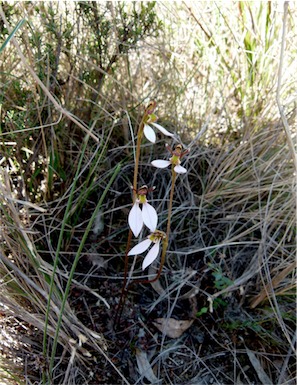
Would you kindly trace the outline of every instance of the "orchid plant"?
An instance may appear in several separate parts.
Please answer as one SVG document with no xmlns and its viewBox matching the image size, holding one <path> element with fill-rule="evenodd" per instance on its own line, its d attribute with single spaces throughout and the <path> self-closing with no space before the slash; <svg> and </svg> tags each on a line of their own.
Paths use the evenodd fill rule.
<svg viewBox="0 0 297 385">
<path fill-rule="evenodd" d="M 149 249 L 149 250 L 142 263 L 142 269 L 144 270 L 156 260 L 159 255 L 162 243 L 162 250 L 159 268 L 155 278 L 149 281 L 141 281 L 146 283 L 156 281 L 160 276 L 165 260 L 167 250 L 170 231 L 171 215 L 175 183 L 178 174 L 184 174 L 188 171 L 181 165 L 181 160 L 188 152 L 188 150 L 183 150 L 182 144 L 177 144 L 173 150 L 169 145 L 165 145 L 172 156 L 168 160 L 153 160 L 152 165 L 158 168 L 164 168 L 171 166 L 172 177 L 171 182 L 166 233 L 157 229 L 158 219 L 157 213 L 153 206 L 148 202 L 147 197 L 148 193 L 153 191 L 155 187 L 149 188 L 146 184 L 137 189 L 138 175 L 138 170 L 140 155 L 141 142 L 144 135 L 151 143 L 156 143 L 156 135 L 153 128 L 155 128 L 168 137 L 175 138 L 173 134 L 156 122 L 158 117 L 153 113 L 156 107 L 156 102 L 151 102 L 146 108 L 138 129 L 133 184 L 132 188 L 133 192 L 133 204 L 128 216 L 128 222 L 130 229 L 127 242 L 125 257 L 125 265 L 124 280 L 121 297 L 116 317 L 118 319 L 118 312 L 121 307 L 125 297 L 128 268 L 128 256 L 136 256 L 143 253 Z M 146 239 L 141 241 L 132 248 L 130 246 L 132 238 L 132 233 L 137 239 L 145 225 L 149 229 L 151 233 Z"/>
<path fill-rule="evenodd" d="M 154 127 L 167 137 L 175 138 L 173 134 L 156 122 L 158 117 L 153 113 L 156 107 L 156 102 L 152 101 L 146 108 L 138 129 L 133 182 L 132 191 L 133 189 L 133 204 L 128 216 L 128 223 L 130 228 L 128 236 L 125 257 L 125 264 L 124 279 L 121 296 L 117 309 L 115 319 L 115 325 L 119 321 L 128 288 L 126 288 L 128 272 L 128 256 L 136 256 L 145 252 L 149 249 L 142 263 L 142 269 L 144 270 L 158 258 L 162 243 L 162 249 L 159 267 L 156 275 L 152 280 L 138 281 L 144 283 L 151 283 L 159 279 L 165 260 L 170 232 L 171 217 L 174 191 L 176 179 L 178 174 L 184 174 L 188 171 L 181 165 L 182 158 L 188 153 L 188 150 L 183 150 L 182 144 L 177 144 L 173 150 L 168 144 L 167 149 L 171 154 L 170 160 L 156 160 L 152 161 L 152 165 L 162 169 L 171 166 L 171 186 L 168 209 L 168 213 L 166 233 L 158 229 L 157 230 L 158 218 L 157 212 L 147 199 L 147 195 L 155 189 L 155 187 L 149 188 L 146 184 L 137 189 L 138 181 L 138 172 L 141 144 L 144 135 L 151 143 L 156 143 L 156 135 L 153 129 Z M 145 225 L 151 231 L 150 235 L 130 249 L 132 237 L 132 233 L 137 239 Z"/>
<path fill-rule="evenodd" d="M 177 144 L 173 150 L 168 144 L 167 149 L 171 154 L 170 160 L 155 160 L 150 163 L 157 168 L 165 168 L 172 165 L 172 183 L 169 204 L 167 227 L 167 232 L 165 233 L 157 229 L 158 218 L 156 210 L 147 202 L 147 193 L 155 189 L 144 185 L 138 189 L 133 186 L 134 193 L 133 205 L 128 217 L 128 222 L 131 230 L 134 236 L 138 237 L 144 225 L 151 231 L 150 236 L 132 248 L 127 254 L 127 256 L 142 254 L 154 243 L 153 247 L 149 251 L 142 264 L 143 270 L 156 260 L 160 251 L 160 244 L 163 239 L 163 246 L 159 273 L 164 263 L 170 229 L 170 219 L 172 208 L 172 204 L 174 187 L 177 174 L 183 174 L 188 171 L 181 165 L 181 160 L 188 152 L 188 150 L 183 150 L 182 144 Z M 156 136 L 150 124 L 161 132 L 167 136 L 173 137 L 175 136 L 160 125 L 156 123 L 157 117 L 153 112 L 155 107 L 155 103 L 151 103 L 147 110 L 138 133 L 138 146 L 142 135 L 142 130 L 147 139 L 153 143 L 156 141 Z M 137 170 L 134 176 L 134 183 L 137 183 Z M 138 169 L 138 158 L 136 164 Z"/>
</svg>

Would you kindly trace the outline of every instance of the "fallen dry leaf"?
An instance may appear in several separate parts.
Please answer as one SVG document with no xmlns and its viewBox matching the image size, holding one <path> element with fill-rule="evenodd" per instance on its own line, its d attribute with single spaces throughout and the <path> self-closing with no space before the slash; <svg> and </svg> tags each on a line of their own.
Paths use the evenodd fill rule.
<svg viewBox="0 0 297 385">
<path fill-rule="evenodd" d="M 139 349 L 136 349 L 136 359 L 139 372 L 141 376 L 146 378 L 151 384 L 155 384 L 159 382 L 158 378 L 155 375 L 148 359 L 147 354 Z"/>
<path fill-rule="evenodd" d="M 153 323 L 156 328 L 160 331 L 167 336 L 171 338 L 177 338 L 181 336 L 192 324 L 194 320 L 178 320 L 171 318 L 157 318 Z"/>
<path fill-rule="evenodd" d="M 259 379 L 263 385 L 272 385 L 272 383 L 270 379 L 265 372 L 260 362 L 257 358 L 254 352 L 253 352 L 247 348 L 246 347 L 247 354 L 249 358 L 251 363 L 253 366 L 259 378 Z"/>
</svg>

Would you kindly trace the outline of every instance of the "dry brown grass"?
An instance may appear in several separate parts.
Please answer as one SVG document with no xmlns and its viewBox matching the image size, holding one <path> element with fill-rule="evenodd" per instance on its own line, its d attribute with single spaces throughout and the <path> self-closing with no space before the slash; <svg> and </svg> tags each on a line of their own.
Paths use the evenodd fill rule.
<svg viewBox="0 0 297 385">
<path fill-rule="evenodd" d="M 294 4 L 290 3 L 283 36 L 283 9 L 276 2 L 157 3 L 157 15 L 164 22 L 160 36 L 144 36 L 125 51 L 117 51 L 121 35 L 120 4 L 90 3 L 89 17 L 78 12 L 78 5 L 63 4 L 71 12 L 66 15 L 55 3 L 51 13 L 44 2 L 37 5 L 33 3 L 2 4 L 1 16 L 7 27 L 14 27 L 22 15 L 27 21 L 1 53 L 1 83 L 4 90 L 1 101 L 0 256 L 2 345 L 1 382 L 31 384 L 137 384 L 162 382 L 168 384 L 250 383 L 294 384 L 296 228 L 296 176 L 294 146 L 296 139 L 296 102 L 294 94 L 296 48 L 293 43 L 296 32 Z M 115 331 L 113 321 L 123 282 L 123 258 L 127 234 L 127 215 L 131 206 L 131 184 L 133 173 L 133 134 L 141 117 L 143 103 L 157 98 L 160 122 L 177 135 L 190 151 L 183 164 L 189 172 L 178 178 L 173 203 L 172 230 L 166 262 L 160 281 L 151 285 L 133 285 L 128 295 L 120 323 Z M 170 187 L 170 172 L 151 168 L 151 160 L 167 156 L 162 137 L 155 146 L 143 143 L 139 182 L 158 186 L 151 199 L 159 214 L 160 229 L 165 229 Z M 96 10 L 103 10 L 112 27 L 103 62 L 99 62 L 92 24 Z M 156 319 L 173 319 L 191 322 L 179 338 L 170 338 L 156 329 Z M 148 276 L 140 267 L 140 257 L 130 264 L 130 282 Z M 9 35 L 1 24 L 2 41 Z M 119 57 L 109 66 L 115 51 Z"/>
</svg>

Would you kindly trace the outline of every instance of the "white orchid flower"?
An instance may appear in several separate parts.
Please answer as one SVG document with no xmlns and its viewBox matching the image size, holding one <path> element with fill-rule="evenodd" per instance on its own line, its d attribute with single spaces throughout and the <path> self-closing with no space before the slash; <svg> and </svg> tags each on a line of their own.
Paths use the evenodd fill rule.
<svg viewBox="0 0 297 385">
<path fill-rule="evenodd" d="M 155 230 L 149 237 L 135 246 L 129 251 L 128 256 L 141 254 L 147 250 L 151 245 L 153 242 L 154 244 L 152 248 L 151 248 L 144 259 L 142 264 L 142 268 L 144 271 L 146 267 L 147 267 L 152 263 L 153 263 L 158 256 L 160 249 L 160 244 L 161 240 L 166 238 L 166 234 L 163 232 L 159 230 Z"/>
<path fill-rule="evenodd" d="M 166 145 L 167 149 L 171 152 L 172 156 L 169 160 L 155 160 L 151 162 L 152 165 L 158 168 L 165 168 L 171 165 L 175 166 L 174 167 L 174 170 L 176 173 L 183 174 L 187 172 L 185 168 L 180 165 L 182 157 L 189 152 L 188 150 L 184 151 L 182 151 L 182 145 L 178 144 L 175 148 L 174 152 L 168 145 Z"/>
<path fill-rule="evenodd" d="M 169 132 L 169 131 L 159 124 L 155 123 L 157 119 L 156 115 L 152 113 L 150 114 L 149 114 L 144 124 L 144 131 L 143 131 L 145 136 L 150 142 L 155 143 L 156 141 L 156 135 L 151 125 L 155 128 L 157 129 L 165 135 L 171 137 L 172 137 L 175 135 Z"/>
<path fill-rule="evenodd" d="M 156 135 L 154 131 L 150 125 L 146 124 L 144 126 L 144 134 L 145 136 L 150 142 L 155 143 L 156 141 Z M 168 136 L 172 137 L 175 135 L 171 133 L 159 124 L 155 123 L 151 123 L 151 125 L 152 125 L 165 135 Z"/>
<path fill-rule="evenodd" d="M 157 213 L 153 206 L 149 204 L 146 198 L 147 193 L 155 188 L 150 189 L 145 185 L 136 191 L 137 197 L 129 214 L 128 219 L 129 226 L 133 233 L 135 237 L 138 237 L 144 224 L 153 232 L 157 226 L 158 218 Z M 142 209 L 140 208 L 140 204 L 142 204 Z"/>
</svg>

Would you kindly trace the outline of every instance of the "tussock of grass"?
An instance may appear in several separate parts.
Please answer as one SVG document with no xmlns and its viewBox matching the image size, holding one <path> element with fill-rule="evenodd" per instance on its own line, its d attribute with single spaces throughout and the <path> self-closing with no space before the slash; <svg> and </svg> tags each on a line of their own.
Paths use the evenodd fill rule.
<svg viewBox="0 0 297 385">
<path fill-rule="evenodd" d="M 0 235 L 1 319 L 1 379 L 2 383 L 69 384 L 145 383 L 159 380 L 169 384 L 256 383 L 268 380 L 272 383 L 291 384 L 294 380 L 296 229 L 296 173 L 292 151 L 296 137 L 296 110 L 293 92 L 296 75 L 294 64 L 296 49 L 291 43 L 296 31 L 293 4 L 288 9 L 285 34 L 286 50 L 280 53 L 283 9 L 274 3 L 150 3 L 144 4 L 80 2 L 74 4 L 54 5 L 50 10 L 45 3 L 3 4 L 1 10 L 1 83 L 4 91 L 1 99 L 0 178 Z M 142 115 L 142 104 L 153 98 L 157 98 L 160 123 L 177 134 L 191 152 L 182 160 L 189 173 L 178 177 L 174 196 L 170 239 L 166 262 L 160 280 L 150 285 L 132 283 L 117 329 L 113 323 L 123 280 L 123 261 L 128 231 L 127 216 L 131 207 L 131 188 L 133 173 L 133 135 Z M 158 187 L 149 197 L 159 215 L 159 228 L 165 231 L 170 189 L 170 170 L 158 170 L 149 165 L 152 160 L 168 157 L 161 135 L 156 145 L 142 144 L 139 183 Z M 153 323 L 160 318 L 194 321 L 178 339 L 169 338 L 157 331 Z M 129 283 L 155 275 L 157 264 L 144 273 L 141 269 L 141 256 L 130 260 Z"/>
</svg>

